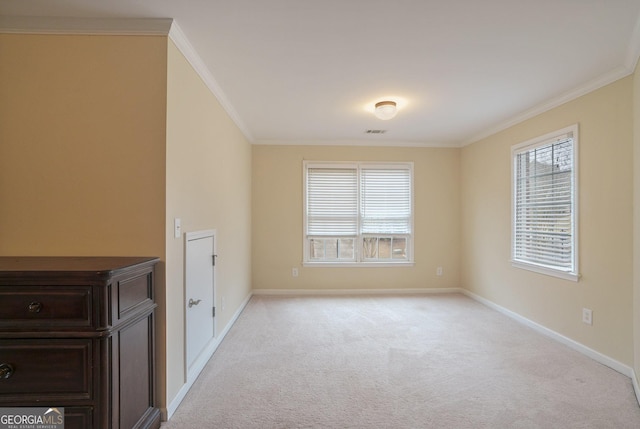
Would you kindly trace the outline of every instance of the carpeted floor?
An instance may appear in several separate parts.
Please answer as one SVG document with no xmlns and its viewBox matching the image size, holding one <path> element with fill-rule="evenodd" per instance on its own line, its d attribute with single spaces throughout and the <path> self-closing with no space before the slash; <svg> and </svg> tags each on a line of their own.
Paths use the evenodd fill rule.
<svg viewBox="0 0 640 429">
<path fill-rule="evenodd" d="M 447 295 L 327 297 L 253 297 L 169 422 L 163 424 L 163 429 L 188 428 L 489 428 L 640 428 L 640 410 L 629 378 L 462 295 Z"/>
</svg>

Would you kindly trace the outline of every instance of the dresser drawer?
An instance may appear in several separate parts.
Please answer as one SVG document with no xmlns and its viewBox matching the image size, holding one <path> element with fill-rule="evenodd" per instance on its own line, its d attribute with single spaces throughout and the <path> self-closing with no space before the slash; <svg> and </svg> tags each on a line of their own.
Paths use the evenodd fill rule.
<svg viewBox="0 0 640 429">
<path fill-rule="evenodd" d="M 22 330 L 30 328 L 43 328 L 47 329 L 92 327 L 92 299 L 90 286 L 5 286 L 0 289 L 0 329 L 9 329 L 13 327 L 18 327 Z"/>
<path fill-rule="evenodd" d="M 0 370 L 4 369 L 4 378 L 0 378 L 0 403 L 6 403 L 18 401 L 29 403 L 36 399 L 40 402 L 54 404 L 58 401 L 73 400 L 86 400 L 91 399 L 93 358 L 91 339 L 22 339 L 20 340 L 0 340 Z"/>
<path fill-rule="evenodd" d="M 113 306 L 114 316 L 113 322 L 120 322 L 141 311 L 146 311 L 150 307 L 155 307 L 153 299 L 153 282 L 152 271 L 145 269 L 122 278 L 117 278 L 114 285 L 112 301 L 115 305 Z"/>
<path fill-rule="evenodd" d="M 90 407 L 65 407 L 64 425 L 65 429 L 85 429 L 93 427 L 93 409 Z"/>
<path fill-rule="evenodd" d="M 65 409 L 65 429 L 160 429 L 160 412 L 156 406 L 155 325 L 154 278 L 158 257 L 20 257 L 0 256 L 0 407 L 57 407 Z"/>
</svg>

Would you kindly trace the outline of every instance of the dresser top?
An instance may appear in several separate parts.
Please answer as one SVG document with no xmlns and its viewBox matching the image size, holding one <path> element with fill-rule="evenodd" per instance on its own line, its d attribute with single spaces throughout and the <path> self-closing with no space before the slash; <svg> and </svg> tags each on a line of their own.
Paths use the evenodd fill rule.
<svg viewBox="0 0 640 429">
<path fill-rule="evenodd" d="M 22 257 L 0 256 L 0 277 L 18 277 L 37 274 L 42 275 L 59 275 L 63 273 L 67 275 L 76 275 L 98 277 L 108 277 L 120 271 L 141 265 L 154 264 L 160 260 L 155 257 L 62 257 Z"/>
</svg>

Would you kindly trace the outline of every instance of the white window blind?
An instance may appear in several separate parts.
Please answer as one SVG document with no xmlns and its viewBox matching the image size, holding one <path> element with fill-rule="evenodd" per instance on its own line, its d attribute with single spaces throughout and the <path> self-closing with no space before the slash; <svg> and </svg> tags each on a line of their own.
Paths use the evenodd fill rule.
<svg viewBox="0 0 640 429">
<path fill-rule="evenodd" d="M 411 263 L 413 247 L 412 239 L 413 219 L 412 194 L 412 163 L 369 163 L 365 162 L 343 163 L 308 162 L 304 163 L 305 180 L 304 261 L 311 263 L 339 263 L 343 264 L 364 263 L 378 264 L 383 263 Z"/>
<path fill-rule="evenodd" d="M 568 132 L 537 143 L 518 148 L 514 152 L 514 228 L 513 257 L 514 261 L 537 265 L 554 270 L 569 273 L 576 273 L 576 260 L 575 189 L 574 132 Z"/>
<path fill-rule="evenodd" d="M 361 173 L 361 232 L 365 234 L 369 233 L 376 234 L 411 234 L 411 175 L 409 169 L 376 169 L 362 168 Z"/>
<path fill-rule="evenodd" d="M 307 173 L 307 236 L 355 236 L 357 232 L 358 209 L 357 202 L 357 170 L 353 168 L 308 168 Z"/>
</svg>

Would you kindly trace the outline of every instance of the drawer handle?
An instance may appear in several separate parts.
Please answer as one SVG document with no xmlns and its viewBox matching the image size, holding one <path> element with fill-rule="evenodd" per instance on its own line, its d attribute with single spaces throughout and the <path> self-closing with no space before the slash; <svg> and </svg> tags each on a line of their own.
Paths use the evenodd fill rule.
<svg viewBox="0 0 640 429">
<path fill-rule="evenodd" d="M 6 379 L 10 378 L 13 374 L 14 373 L 14 369 L 12 365 L 4 363 L 0 364 L 0 379 Z"/>
<path fill-rule="evenodd" d="M 39 313 L 42 309 L 42 304 L 39 302 L 31 302 L 28 307 L 28 311 L 31 313 Z"/>
</svg>

